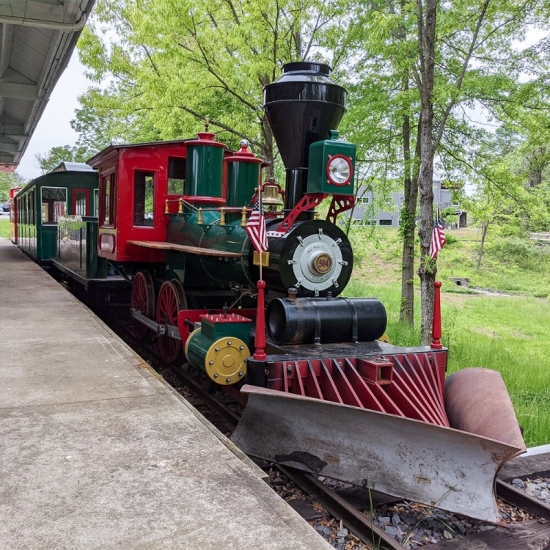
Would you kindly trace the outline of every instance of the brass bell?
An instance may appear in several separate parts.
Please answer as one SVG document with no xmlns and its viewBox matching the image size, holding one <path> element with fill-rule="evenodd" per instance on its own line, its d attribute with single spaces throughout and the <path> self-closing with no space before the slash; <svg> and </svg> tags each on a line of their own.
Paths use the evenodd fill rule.
<svg viewBox="0 0 550 550">
<path fill-rule="evenodd" d="M 262 204 L 266 207 L 278 207 L 283 205 L 283 201 L 279 198 L 279 190 L 277 185 L 267 183 L 263 185 L 262 198 Z"/>
</svg>

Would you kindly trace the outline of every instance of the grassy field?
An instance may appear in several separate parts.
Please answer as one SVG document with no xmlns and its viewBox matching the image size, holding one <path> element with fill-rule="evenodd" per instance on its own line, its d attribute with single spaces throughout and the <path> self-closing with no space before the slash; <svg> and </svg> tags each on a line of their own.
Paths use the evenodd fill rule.
<svg viewBox="0 0 550 550">
<path fill-rule="evenodd" d="M 472 366 L 492 368 L 500 371 L 511 395 L 519 422 L 524 428 L 526 444 L 532 446 L 550 442 L 550 339 L 548 332 L 550 325 L 550 245 L 546 249 L 518 239 L 501 239 L 489 240 L 480 270 L 476 269 L 479 237 L 476 229 L 446 231 L 449 242 L 440 254 L 438 262 L 439 278 L 443 284 L 442 290 L 443 344 L 449 347 L 449 372 Z M 388 312 L 388 333 L 395 344 L 416 345 L 420 340 L 418 326 L 412 329 L 399 323 L 401 249 L 397 231 L 390 228 L 354 228 L 351 237 L 357 259 L 353 278 L 346 290 L 347 296 L 372 296 L 382 300 Z M 493 290 L 493 294 L 479 294 L 451 282 L 450 277 L 470 278 L 469 287 Z M 0 236 L 9 237 L 9 223 L 3 216 L 0 220 Z M 418 298 L 416 305 L 416 319 L 418 325 L 420 318 Z"/>
<path fill-rule="evenodd" d="M 531 446 L 550 443 L 550 339 L 548 335 L 550 324 L 550 250 L 518 239 L 497 239 L 489 241 L 480 269 L 476 269 L 479 240 L 476 229 L 447 231 L 449 243 L 439 255 L 438 278 L 443 282 L 442 291 L 443 344 L 449 347 L 449 372 L 468 367 L 484 367 L 497 370 L 501 373 L 510 393 L 519 422 L 523 426 L 526 445 Z M 395 344 L 411 345 L 419 342 L 419 327 L 412 330 L 399 324 L 400 286 L 400 245 L 396 230 L 378 227 L 374 232 L 369 228 L 355 228 L 351 237 L 355 250 L 360 250 L 359 277 L 354 278 L 345 291 L 350 296 L 374 296 L 382 300 L 388 312 L 388 333 Z M 470 288 L 458 287 L 451 278 L 469 278 L 469 286 L 494 291 L 489 294 L 474 293 Z M 416 304 L 416 322 L 420 321 L 419 298 Z"/>
<path fill-rule="evenodd" d="M 8 216 L 2 216 L 0 219 L 0 237 L 7 238 L 9 238 L 9 223 Z"/>
</svg>

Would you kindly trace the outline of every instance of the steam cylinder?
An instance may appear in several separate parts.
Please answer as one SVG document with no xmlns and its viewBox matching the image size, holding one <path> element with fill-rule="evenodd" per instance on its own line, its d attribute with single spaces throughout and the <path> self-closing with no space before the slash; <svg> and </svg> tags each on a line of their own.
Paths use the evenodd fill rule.
<svg viewBox="0 0 550 550">
<path fill-rule="evenodd" d="M 385 332 L 387 321 L 386 311 L 383 305 L 379 300 L 372 298 L 347 298 L 325 299 L 312 298 L 284 299 L 277 298 L 270 302 L 267 312 L 267 326 L 270 337 L 277 344 L 299 344 L 373 341 L 381 337 Z"/>
</svg>

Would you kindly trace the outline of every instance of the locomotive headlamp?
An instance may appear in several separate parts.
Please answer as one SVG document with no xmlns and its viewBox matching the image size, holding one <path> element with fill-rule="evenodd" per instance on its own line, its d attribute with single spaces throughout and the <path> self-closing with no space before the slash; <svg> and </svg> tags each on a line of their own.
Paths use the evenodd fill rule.
<svg viewBox="0 0 550 550">
<path fill-rule="evenodd" d="M 353 174 L 353 168 L 351 159 L 341 155 L 335 155 L 329 159 L 326 168 L 326 173 L 329 180 L 332 184 L 339 186 L 345 185 L 349 183 Z"/>
<path fill-rule="evenodd" d="M 356 153 L 356 146 L 351 143 L 338 140 L 338 133 L 332 129 L 330 139 L 315 142 L 311 144 L 309 153 L 307 193 L 327 193 L 335 195 L 341 195 L 354 196 L 354 169 Z"/>
</svg>

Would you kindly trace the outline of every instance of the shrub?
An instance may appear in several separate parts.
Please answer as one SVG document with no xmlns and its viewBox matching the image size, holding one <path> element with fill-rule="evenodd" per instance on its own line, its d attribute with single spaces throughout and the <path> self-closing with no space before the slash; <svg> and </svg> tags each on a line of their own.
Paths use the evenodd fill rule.
<svg viewBox="0 0 550 550">
<path fill-rule="evenodd" d="M 447 245 L 451 245 L 455 243 L 459 242 L 459 238 L 458 240 L 452 233 L 448 232 L 446 232 L 445 236 Z"/>
<path fill-rule="evenodd" d="M 537 260 L 539 256 L 537 249 L 533 244 L 518 237 L 509 237 L 505 238 L 501 238 L 495 241 L 490 248 L 490 252 L 498 260 L 506 265 L 513 265 L 523 267 L 532 266 L 533 260 Z"/>
</svg>

